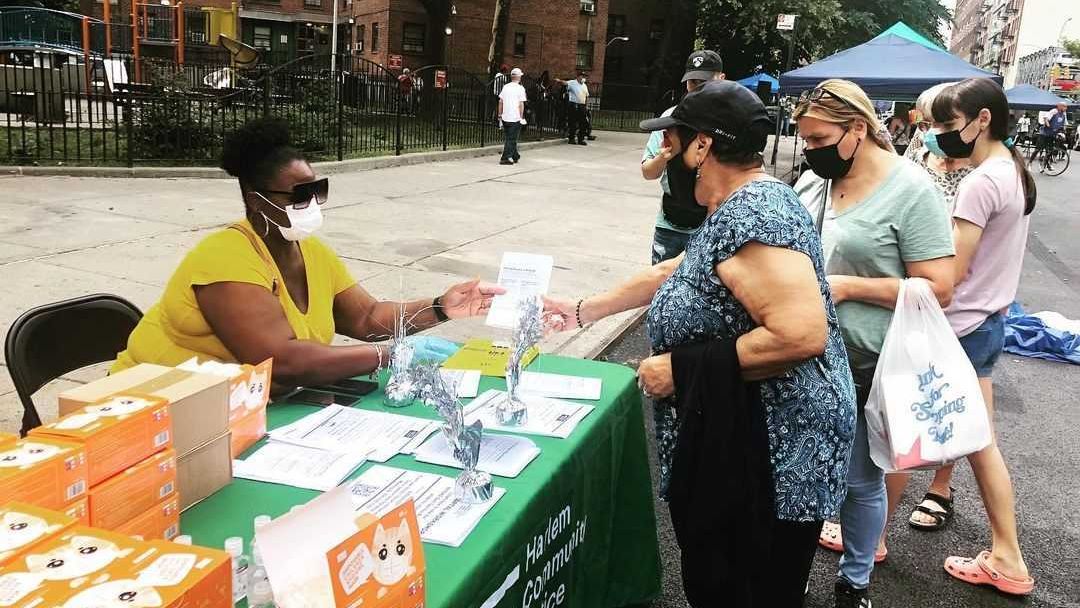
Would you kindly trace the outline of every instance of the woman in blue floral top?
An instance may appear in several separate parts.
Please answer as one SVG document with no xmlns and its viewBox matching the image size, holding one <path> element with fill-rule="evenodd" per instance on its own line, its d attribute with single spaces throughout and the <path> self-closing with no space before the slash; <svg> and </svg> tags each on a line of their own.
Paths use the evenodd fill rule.
<svg viewBox="0 0 1080 608">
<path fill-rule="evenodd" d="M 680 257 L 657 265 L 611 291 L 577 301 L 547 300 L 547 310 L 571 328 L 651 302 L 647 325 L 654 355 L 640 363 L 639 384 L 648 397 L 668 397 L 675 392 L 671 351 L 690 344 L 734 340 L 742 382 L 757 385 L 764 414 L 775 512 L 765 541 L 771 548 L 767 564 L 755 563 L 753 576 L 761 588 L 754 598 L 755 605 L 800 605 L 822 521 L 836 515 L 845 495 L 848 462 L 855 429 L 854 389 L 841 333 L 824 273 L 821 245 L 813 221 L 792 189 L 764 173 L 761 153 L 772 125 L 760 100 L 742 86 L 717 80 L 686 96 L 672 115 L 641 123 L 643 130 L 664 130 L 667 140 L 678 140 L 682 163 L 698 177 L 689 181 L 694 197 L 710 214 Z M 708 605 L 737 605 L 718 601 L 726 587 L 728 572 L 713 572 L 709 584 L 717 593 Z M 710 395 L 706 407 L 736 406 L 727 394 Z M 691 581 L 685 579 L 687 552 L 680 538 L 684 564 L 684 582 L 691 605 L 706 605 L 690 596 Z M 730 537 L 746 521 L 736 518 L 722 523 Z M 741 474 L 739 469 L 717 469 L 715 477 Z M 738 568 L 739 554 L 720 560 Z"/>
</svg>

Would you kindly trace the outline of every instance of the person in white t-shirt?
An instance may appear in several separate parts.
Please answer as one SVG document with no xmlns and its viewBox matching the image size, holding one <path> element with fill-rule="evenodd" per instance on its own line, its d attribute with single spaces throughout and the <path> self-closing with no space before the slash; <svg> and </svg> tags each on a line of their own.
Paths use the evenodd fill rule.
<svg viewBox="0 0 1080 608">
<path fill-rule="evenodd" d="M 499 95 L 499 103 L 498 108 L 500 121 L 505 137 L 505 141 L 500 164 L 505 165 L 513 165 L 520 160 L 517 144 L 521 128 L 526 124 L 525 115 L 526 90 L 520 83 L 523 73 L 520 68 L 514 68 L 510 73 L 511 81 L 503 86 Z"/>
</svg>

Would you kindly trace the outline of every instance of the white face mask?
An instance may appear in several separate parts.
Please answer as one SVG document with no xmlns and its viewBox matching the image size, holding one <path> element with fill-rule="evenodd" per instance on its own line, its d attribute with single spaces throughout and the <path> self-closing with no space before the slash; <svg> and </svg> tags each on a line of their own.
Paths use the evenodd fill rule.
<svg viewBox="0 0 1080 608">
<path fill-rule="evenodd" d="M 264 200 L 276 208 L 285 212 L 290 222 L 290 227 L 284 227 L 270 219 L 265 213 L 262 214 L 265 220 L 270 224 L 277 226 L 284 240 L 295 242 L 311 236 L 320 229 L 323 223 L 323 216 L 321 212 L 321 206 L 313 199 L 306 208 L 299 210 L 295 209 L 293 205 L 288 205 L 283 208 L 275 204 L 260 193 L 255 192 Z"/>
</svg>

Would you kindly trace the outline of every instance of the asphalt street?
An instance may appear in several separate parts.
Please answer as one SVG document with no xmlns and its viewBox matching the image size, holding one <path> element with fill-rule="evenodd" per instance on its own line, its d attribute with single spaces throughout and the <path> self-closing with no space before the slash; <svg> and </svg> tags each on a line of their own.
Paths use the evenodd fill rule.
<svg viewBox="0 0 1080 608">
<path fill-rule="evenodd" d="M 931 473 L 916 473 L 888 533 L 889 558 L 874 571 L 870 593 L 875 607 L 1080 607 L 1080 442 L 1077 438 L 1080 385 L 1080 366 L 1042 361 L 1003 353 L 995 372 L 995 421 L 1000 444 L 1015 485 L 1021 547 L 1037 586 L 1030 598 L 1013 598 L 955 581 L 943 571 L 943 560 L 950 555 L 972 556 L 990 545 L 989 529 L 974 479 L 967 464 L 958 465 L 954 479 L 956 515 L 944 531 L 928 533 L 911 529 L 905 520 L 926 489 Z M 1030 235 L 1018 300 L 1029 312 L 1052 310 L 1080 320 L 1080 153 L 1074 152 L 1071 168 L 1059 178 L 1036 175 L 1039 191 L 1038 205 L 1031 219 Z M 686 608 L 681 590 L 678 552 L 665 503 L 656 502 L 660 544 L 665 573 L 663 595 L 651 608 Z M 839 556 L 820 548 L 811 573 L 808 608 L 833 607 L 832 590 Z M 607 360 L 632 365 L 649 353 L 643 327 L 638 327 L 604 354 Z M 646 414 L 648 437 L 652 438 L 651 409 Z M 641 251 L 644 265 L 649 251 Z"/>
</svg>

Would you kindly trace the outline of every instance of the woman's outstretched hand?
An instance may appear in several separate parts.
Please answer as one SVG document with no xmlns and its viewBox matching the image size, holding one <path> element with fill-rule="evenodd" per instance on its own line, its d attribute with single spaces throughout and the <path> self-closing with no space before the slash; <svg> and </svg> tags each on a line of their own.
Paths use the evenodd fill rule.
<svg viewBox="0 0 1080 608">
<path fill-rule="evenodd" d="M 495 284 L 474 279 L 474 280 L 455 285 L 448 289 L 442 297 L 442 306 L 447 317 L 451 319 L 458 319 L 482 315 L 487 313 L 491 306 L 492 297 L 505 293 L 505 289 Z"/>
<path fill-rule="evenodd" d="M 580 328 L 577 315 L 577 308 L 578 302 L 564 299 L 547 297 L 543 297 L 544 309 L 543 313 L 545 327 L 548 331 L 555 332 L 559 332 L 571 330 Z"/>
</svg>

